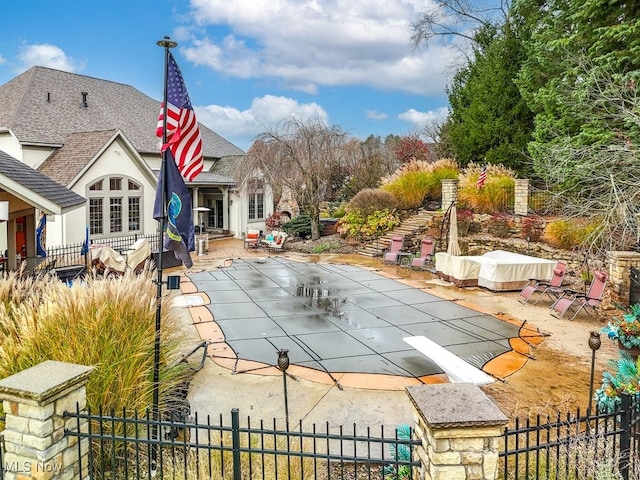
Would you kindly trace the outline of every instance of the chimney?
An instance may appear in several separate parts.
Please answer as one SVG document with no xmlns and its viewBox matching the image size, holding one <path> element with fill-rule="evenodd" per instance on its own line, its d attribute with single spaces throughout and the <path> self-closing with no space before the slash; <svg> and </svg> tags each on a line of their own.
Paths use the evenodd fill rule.
<svg viewBox="0 0 640 480">
<path fill-rule="evenodd" d="M 87 98 L 88 92 L 81 92 L 82 96 L 82 105 L 85 109 L 86 108 L 88 107 Z"/>
</svg>

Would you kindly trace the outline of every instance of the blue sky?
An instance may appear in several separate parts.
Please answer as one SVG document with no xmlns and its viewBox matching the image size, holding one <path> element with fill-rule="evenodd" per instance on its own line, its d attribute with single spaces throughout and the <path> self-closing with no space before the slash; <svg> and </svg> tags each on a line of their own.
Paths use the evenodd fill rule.
<svg viewBox="0 0 640 480">
<path fill-rule="evenodd" d="M 357 138 L 376 135 L 421 133 L 425 125 L 444 118 L 447 108 L 445 89 L 458 58 L 457 50 L 439 43 L 415 51 L 410 44 L 411 24 L 424 9 L 433 5 L 432 0 L 105 0 L 97 2 L 82 0 L 24 0 L 3 5 L 3 26 L 0 38 L 0 85 L 34 65 L 40 65 L 131 85 L 154 98 L 161 100 L 163 81 L 163 51 L 155 42 L 167 34 L 179 45 L 172 51 L 182 72 L 199 121 L 241 148 L 248 149 L 256 135 L 279 124 L 284 118 L 295 115 L 302 119 L 317 116 L 328 125 L 337 125 Z"/>
</svg>

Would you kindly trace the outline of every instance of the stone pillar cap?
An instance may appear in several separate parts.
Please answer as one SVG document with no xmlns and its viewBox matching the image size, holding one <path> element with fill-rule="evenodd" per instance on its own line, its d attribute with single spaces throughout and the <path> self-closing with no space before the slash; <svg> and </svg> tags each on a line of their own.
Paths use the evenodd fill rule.
<svg viewBox="0 0 640 480">
<path fill-rule="evenodd" d="M 46 404 L 86 383 L 90 374 L 94 368 L 70 363 L 49 360 L 0 380 L 0 400 L 9 400 L 40 405 Z"/>
<path fill-rule="evenodd" d="M 473 384 L 465 383 L 448 383 L 446 384 L 422 385 L 405 387 L 407 392 L 416 409 L 427 424 L 434 428 L 442 428 L 480 426 L 495 426 L 507 424 L 508 419 L 502 412 L 484 393 L 480 388 Z"/>
</svg>

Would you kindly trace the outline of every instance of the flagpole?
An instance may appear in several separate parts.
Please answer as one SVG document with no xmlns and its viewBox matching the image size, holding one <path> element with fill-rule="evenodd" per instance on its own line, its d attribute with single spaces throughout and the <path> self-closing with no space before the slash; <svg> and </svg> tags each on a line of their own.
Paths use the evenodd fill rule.
<svg viewBox="0 0 640 480">
<path fill-rule="evenodd" d="M 163 265 L 164 239 L 167 213 L 165 184 L 167 175 L 166 168 L 166 150 L 164 146 L 167 140 L 166 127 L 167 122 L 168 68 L 170 49 L 177 46 L 177 42 L 173 41 L 166 35 L 162 40 L 157 41 L 157 45 L 163 47 L 165 51 L 164 70 L 163 103 L 164 113 L 163 118 L 162 143 L 163 147 L 162 152 L 161 168 L 159 178 L 162 183 L 157 184 L 161 194 L 162 214 L 160 220 L 160 230 L 157 263 L 157 277 L 156 282 L 157 286 L 156 303 L 155 330 L 153 377 L 153 392 L 152 417 L 155 426 L 152 430 L 152 438 L 155 440 L 159 438 L 159 381 L 161 326 L 161 308 L 163 277 Z M 152 470 L 157 469 L 157 444 L 152 449 Z"/>
</svg>

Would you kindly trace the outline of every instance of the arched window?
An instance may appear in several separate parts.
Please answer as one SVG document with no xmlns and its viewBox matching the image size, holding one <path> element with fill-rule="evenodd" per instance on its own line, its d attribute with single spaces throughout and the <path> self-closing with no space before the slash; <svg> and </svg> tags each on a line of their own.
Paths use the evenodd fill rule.
<svg viewBox="0 0 640 480">
<path fill-rule="evenodd" d="M 103 178 L 90 185 L 87 190 L 87 196 L 89 200 L 89 229 L 91 235 L 116 236 L 124 234 L 137 233 L 142 232 L 142 200 L 143 190 L 140 184 L 129 178 L 112 176 Z"/>
</svg>

